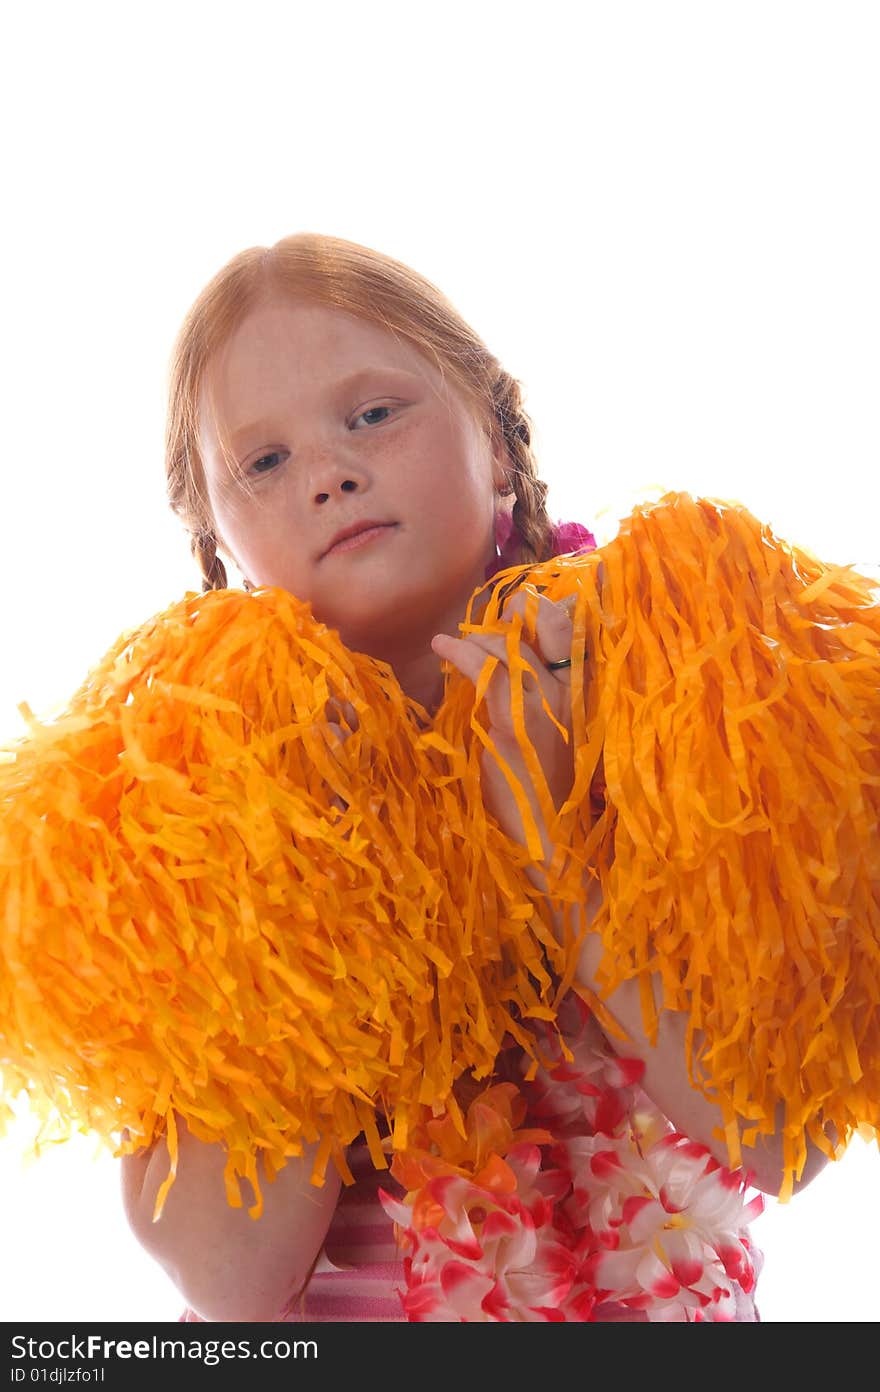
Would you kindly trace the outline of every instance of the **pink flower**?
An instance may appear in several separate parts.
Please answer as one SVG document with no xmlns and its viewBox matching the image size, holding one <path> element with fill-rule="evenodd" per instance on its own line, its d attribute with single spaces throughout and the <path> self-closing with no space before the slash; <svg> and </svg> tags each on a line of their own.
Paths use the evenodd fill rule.
<svg viewBox="0 0 880 1392">
<path fill-rule="evenodd" d="M 489 580 L 497 573 L 520 563 L 521 536 L 513 522 L 511 512 L 504 511 L 497 516 L 495 529 L 496 555 L 495 561 L 486 568 L 485 579 Z M 552 544 L 554 555 L 580 554 L 596 549 L 596 540 L 592 532 L 580 523 L 560 521 L 554 525 Z"/>
<path fill-rule="evenodd" d="M 554 555 L 563 555 L 573 553 L 577 554 L 589 552 L 596 549 L 596 539 L 592 532 L 578 522 L 558 522 L 555 527 L 554 550 Z"/>
</svg>

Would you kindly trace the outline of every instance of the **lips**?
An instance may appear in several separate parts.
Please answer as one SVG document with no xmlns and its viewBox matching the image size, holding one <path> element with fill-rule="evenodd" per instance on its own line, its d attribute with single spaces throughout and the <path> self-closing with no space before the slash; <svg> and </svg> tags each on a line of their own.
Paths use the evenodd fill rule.
<svg viewBox="0 0 880 1392">
<path fill-rule="evenodd" d="M 327 555 L 339 543 L 373 529 L 380 528 L 387 528 L 396 525 L 380 519 L 362 519 L 336 533 L 322 554 L 321 558 Z"/>
</svg>

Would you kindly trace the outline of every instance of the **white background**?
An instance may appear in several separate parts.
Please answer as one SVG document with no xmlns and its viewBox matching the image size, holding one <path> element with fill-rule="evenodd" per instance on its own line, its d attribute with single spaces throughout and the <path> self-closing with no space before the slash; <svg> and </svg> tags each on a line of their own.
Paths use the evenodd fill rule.
<svg viewBox="0 0 880 1392">
<path fill-rule="evenodd" d="M 163 501 L 162 440 L 166 360 L 180 319 L 207 279 L 236 251 L 305 229 L 346 237 L 394 255 L 436 281 L 524 386 L 553 513 L 590 524 L 602 543 L 633 504 L 672 487 L 741 502 L 784 537 L 829 559 L 878 572 L 880 241 L 880 12 L 872 1 L 710 3 L 400 3 L 88 4 L 20 7 L 5 18 L 0 71 L 4 193 L 3 248 L 0 739 L 20 734 L 19 700 L 42 712 L 62 702 L 117 635 L 201 584 L 185 537 Z M 76 1138 L 24 1168 L 20 1128 L 0 1144 L 0 1320 L 176 1320 L 182 1302 L 123 1225 L 117 1163 L 87 1138 Z M 753 1230 L 767 1257 L 759 1301 L 764 1321 L 876 1321 L 880 1312 L 874 1268 L 880 1239 L 878 1147 L 858 1141 L 790 1206 L 770 1203 Z"/>
</svg>

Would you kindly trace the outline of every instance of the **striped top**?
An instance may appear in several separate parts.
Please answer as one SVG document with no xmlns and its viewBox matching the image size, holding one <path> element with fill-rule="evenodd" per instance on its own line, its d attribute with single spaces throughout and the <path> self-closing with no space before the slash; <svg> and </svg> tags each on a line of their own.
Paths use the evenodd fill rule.
<svg viewBox="0 0 880 1392">
<path fill-rule="evenodd" d="M 347 1158 L 356 1183 L 343 1187 L 325 1242 L 312 1276 L 303 1294 L 295 1297 L 280 1319 L 299 1322 L 404 1322 L 405 1318 L 399 1293 L 404 1287 L 402 1252 L 395 1240 L 393 1220 L 382 1209 L 378 1196 L 379 1188 L 399 1198 L 405 1192 L 387 1171 L 375 1171 L 365 1140 L 350 1147 Z"/>
</svg>

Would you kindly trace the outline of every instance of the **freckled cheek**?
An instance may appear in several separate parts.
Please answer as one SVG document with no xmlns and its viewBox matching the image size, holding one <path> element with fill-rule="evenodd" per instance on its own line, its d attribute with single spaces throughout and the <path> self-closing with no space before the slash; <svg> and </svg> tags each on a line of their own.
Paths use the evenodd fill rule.
<svg viewBox="0 0 880 1392">
<path fill-rule="evenodd" d="M 394 441 L 394 451 L 383 461 L 389 465 L 399 480 L 404 480 L 409 488 L 441 505 L 449 488 L 456 492 L 469 472 L 468 451 L 458 431 L 451 429 L 441 418 L 420 428 L 400 431 Z"/>
<path fill-rule="evenodd" d="M 372 438 L 364 441 L 362 458 L 369 464 L 379 470 L 389 470 L 398 475 L 409 475 L 423 467 L 423 460 L 435 448 L 433 432 L 402 421 L 393 433 L 382 438 L 378 430 Z"/>
</svg>

